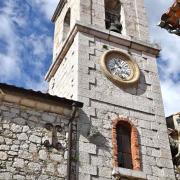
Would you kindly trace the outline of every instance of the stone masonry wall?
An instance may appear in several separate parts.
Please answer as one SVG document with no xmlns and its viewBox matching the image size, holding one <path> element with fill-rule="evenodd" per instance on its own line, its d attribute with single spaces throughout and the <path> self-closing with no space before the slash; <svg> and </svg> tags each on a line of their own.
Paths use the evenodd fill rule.
<svg viewBox="0 0 180 180">
<path fill-rule="evenodd" d="M 53 61 L 55 61 L 64 43 L 63 36 L 63 25 L 65 16 L 69 8 L 70 8 L 71 12 L 70 23 L 70 30 L 68 33 L 69 36 L 71 30 L 72 30 L 77 21 L 79 21 L 85 24 L 86 25 L 91 25 L 99 28 L 105 30 L 105 7 L 104 0 L 68 0 L 63 9 L 61 13 L 57 19 L 55 23 L 54 41 L 53 56 Z M 149 37 L 148 26 L 147 17 L 144 5 L 144 0 L 121 0 L 123 14 L 122 12 L 123 35 L 130 36 L 137 39 L 145 41 L 148 41 Z"/>
<path fill-rule="evenodd" d="M 30 108 L 24 107 L 10 103 L 0 102 L 0 179 L 3 180 L 19 180 L 23 179 L 36 180 L 45 180 L 49 179 L 53 180 L 57 179 L 61 180 L 65 180 L 67 165 L 67 149 L 68 127 L 68 118 L 64 116 L 52 113 L 45 112 L 38 110 Z M 54 125 L 59 125 L 62 127 L 62 131 L 57 134 L 58 140 L 62 145 L 63 148 L 59 151 L 53 148 L 47 149 L 43 144 L 44 140 L 51 140 L 51 132 L 44 128 L 45 123 L 51 123 Z M 73 126 L 73 139 L 75 142 L 76 134 L 76 123 Z"/>
<path fill-rule="evenodd" d="M 73 98 L 84 103 L 84 107 L 80 112 L 80 116 L 77 129 L 77 139 L 78 141 L 76 154 L 79 161 L 79 165 L 76 170 L 79 171 L 78 180 L 106 180 L 113 179 L 112 174 L 113 169 L 112 140 L 112 120 L 121 116 L 126 117 L 136 126 L 138 133 L 140 149 L 141 165 L 141 169 L 148 180 L 159 180 L 163 179 L 174 180 L 174 173 L 167 132 L 167 128 L 165 119 L 156 61 L 156 57 L 142 51 L 137 51 L 113 42 L 103 40 L 88 34 L 78 33 L 77 34 L 71 47 L 66 56 L 70 58 L 64 59 L 66 63 L 70 64 L 74 63 L 77 68 L 75 72 L 69 74 L 70 70 L 70 66 L 64 66 L 63 62 L 54 76 L 56 82 L 54 87 L 58 87 L 54 94 L 67 97 L 71 94 Z M 140 80 L 137 87 L 124 89 L 117 87 L 103 75 L 100 69 L 99 61 L 102 54 L 106 51 L 112 49 L 117 49 L 130 54 L 139 66 L 141 73 Z M 78 75 L 76 83 L 74 87 L 77 91 L 72 91 L 72 88 L 68 84 L 75 76 Z M 75 50 L 76 58 L 71 58 L 71 56 L 74 48 Z M 60 76 L 61 73 L 65 74 L 61 80 Z M 63 78 L 66 79 L 67 83 L 62 82 Z M 138 175 L 137 171 L 132 172 Z M 125 172 L 130 173 L 127 169 Z M 93 134 L 95 135 L 93 139 Z"/>
<path fill-rule="evenodd" d="M 147 41 L 149 40 L 148 24 L 147 19 L 146 11 L 144 5 L 144 0 L 121 0 L 122 6 L 122 15 L 121 19 L 123 26 L 123 35 L 130 36 L 140 40 Z M 86 25 L 90 25 L 90 24 L 99 28 L 100 29 L 104 30 L 105 28 L 105 3 L 104 5 L 105 0 L 80 0 L 80 21 L 86 24 Z"/>
<path fill-rule="evenodd" d="M 58 95 L 61 97 L 65 97 L 69 99 L 77 99 L 77 95 L 78 73 L 77 75 L 78 68 L 77 64 L 78 65 L 77 61 L 78 57 L 78 42 L 76 39 L 78 38 L 76 38 L 73 44 L 72 44 L 61 65 L 54 76 L 50 81 L 49 88 L 49 93 L 52 95 Z"/>
<path fill-rule="evenodd" d="M 125 45 L 121 45 L 121 39 L 118 40 L 117 33 L 105 31 L 104 0 L 78 0 L 75 8 L 79 16 L 72 16 L 72 21 L 80 20 L 83 26 L 91 26 L 99 30 L 98 34 L 107 39 L 107 33 L 115 36 L 109 36 L 109 41 L 93 36 L 90 28 L 88 34 L 80 32 L 76 34 L 72 44 L 54 76 L 50 81 L 50 93 L 55 95 L 62 96 L 83 102 L 84 104 L 83 108 L 80 112 L 80 117 L 77 126 L 77 147 L 76 154 L 78 162 L 76 179 L 81 180 L 108 180 L 113 179 L 112 174 L 114 169 L 113 165 L 112 126 L 113 119 L 122 118 L 127 118 L 137 128 L 139 141 L 140 151 L 141 171 L 137 171 L 120 168 L 127 178 L 130 173 L 137 177 L 143 175 L 149 180 L 173 180 L 175 179 L 166 125 L 159 81 L 155 54 L 146 53 L 142 50 L 135 50 Z M 99 61 L 102 54 L 106 51 L 113 49 L 118 49 L 130 55 L 139 66 L 141 74 L 138 86 L 125 89 L 116 86 L 103 75 L 100 68 Z M 129 45 L 132 36 L 133 41 L 137 40 L 148 41 L 148 31 L 146 13 L 143 0 L 122 0 L 125 22 L 126 34 L 122 38 L 126 38 Z M 63 46 L 61 45 L 55 55 L 56 56 Z M 67 5 L 63 11 L 67 11 Z M 73 65 L 74 71 L 70 70 Z M 59 19 L 62 20 L 63 13 Z M 58 36 L 62 34 L 55 32 Z M 147 53 L 148 46 L 145 48 Z M 101 35 L 101 29 L 103 32 Z"/>
<path fill-rule="evenodd" d="M 174 173 L 167 132 L 167 128 L 164 115 L 163 105 L 156 63 L 156 59 L 153 55 L 127 48 L 127 47 L 103 40 L 87 34 L 79 33 L 79 47 L 78 70 L 78 100 L 84 103 L 84 107 L 80 114 L 80 118 L 78 126 L 79 138 L 79 154 L 80 158 L 79 175 L 79 180 L 107 180 L 112 179 L 112 162 L 113 158 L 112 153 L 112 120 L 121 116 L 128 117 L 133 124 L 137 127 L 138 131 L 139 140 L 142 171 L 145 173 L 148 180 L 170 179 L 174 179 Z M 117 87 L 103 75 L 100 69 L 99 61 L 101 56 L 106 50 L 115 49 L 115 48 L 130 54 L 139 66 L 141 73 L 140 81 L 137 87 L 124 89 Z M 97 133 L 93 139 L 89 139 L 89 134 L 95 130 Z"/>
<path fill-rule="evenodd" d="M 79 0 L 68 0 L 63 9 L 60 15 L 57 19 L 55 23 L 54 41 L 53 56 L 53 61 L 55 61 L 62 47 L 64 42 L 63 39 L 63 34 L 64 28 L 63 30 L 64 19 L 67 12 L 70 7 L 71 16 L 70 21 L 70 30 L 68 35 L 74 26 L 77 20 L 79 20 L 79 3 L 80 5 Z"/>
</svg>

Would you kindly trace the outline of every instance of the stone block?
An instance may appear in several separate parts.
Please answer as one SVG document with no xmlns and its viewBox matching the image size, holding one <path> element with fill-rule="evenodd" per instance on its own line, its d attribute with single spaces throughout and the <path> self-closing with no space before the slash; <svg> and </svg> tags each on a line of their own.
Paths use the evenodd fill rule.
<svg viewBox="0 0 180 180">
<path fill-rule="evenodd" d="M 156 161 L 155 157 L 144 155 L 142 155 L 142 158 L 143 164 L 154 166 L 156 165 Z"/>
<path fill-rule="evenodd" d="M 102 167 L 98 167 L 99 175 L 99 176 L 107 178 L 111 178 L 112 174 L 112 168 Z"/>
<path fill-rule="evenodd" d="M 59 175 L 64 177 L 65 176 L 67 175 L 67 165 L 61 164 L 59 165 L 58 166 L 57 170 L 59 174 Z"/>
<path fill-rule="evenodd" d="M 18 152 L 10 151 L 8 151 L 8 155 L 15 156 L 19 155 L 18 154 Z"/>
<path fill-rule="evenodd" d="M 29 142 L 30 141 L 34 143 L 40 144 L 41 142 L 41 138 L 37 136 L 33 135 L 32 134 L 29 138 Z"/>
<path fill-rule="evenodd" d="M 147 175 L 147 179 L 150 180 L 160 180 L 160 178 L 156 176 L 151 175 Z"/>
<path fill-rule="evenodd" d="M 37 122 L 38 124 L 39 118 L 36 116 L 30 116 L 29 119 L 29 121 Z"/>
<path fill-rule="evenodd" d="M 112 174 L 114 177 L 118 177 L 119 176 L 123 178 L 121 179 L 127 179 L 125 178 L 130 179 L 140 179 L 138 180 L 142 179 L 144 180 L 147 179 L 146 174 L 147 173 L 143 173 L 145 172 L 129 169 L 117 167 L 115 168 L 113 168 Z"/>
<path fill-rule="evenodd" d="M 143 172 L 144 172 L 148 175 L 152 175 L 152 169 L 150 165 L 143 164 Z"/>
<path fill-rule="evenodd" d="M 47 160 L 48 156 L 47 152 L 44 150 L 40 150 L 39 153 L 39 159 L 43 160 Z"/>
<path fill-rule="evenodd" d="M 81 162 L 89 164 L 90 162 L 90 154 L 88 152 L 84 151 L 79 151 L 79 158 L 80 162 Z"/>
<path fill-rule="evenodd" d="M 63 156 L 58 154 L 50 154 L 50 159 L 54 161 L 61 162 L 63 160 Z"/>
<path fill-rule="evenodd" d="M 83 152 L 86 152 L 92 154 L 96 154 L 96 145 L 92 144 L 91 143 L 79 142 L 79 150 Z"/>
<path fill-rule="evenodd" d="M 36 144 L 31 143 L 29 146 L 29 152 L 36 153 L 37 152 L 37 148 Z"/>
<path fill-rule="evenodd" d="M 0 144 L 3 144 L 4 142 L 4 137 L 2 136 L 0 136 Z"/>
<path fill-rule="evenodd" d="M 164 176 L 166 179 L 170 180 L 174 180 L 175 178 L 174 171 L 173 167 L 172 169 L 168 168 L 163 168 Z"/>
<path fill-rule="evenodd" d="M 103 156 L 96 156 L 92 155 L 90 156 L 91 158 L 91 164 L 97 166 L 104 166 L 108 168 L 110 167 L 111 169 L 112 165 L 112 158 L 106 157 L 105 155 Z"/>
<path fill-rule="evenodd" d="M 45 113 L 43 114 L 42 115 L 42 120 L 47 122 L 54 123 L 55 119 L 55 116 L 49 115 Z"/>
<path fill-rule="evenodd" d="M 30 171 L 35 173 L 38 174 L 39 174 L 40 170 L 41 172 L 41 168 L 42 168 L 40 163 L 38 163 L 30 162 L 28 165 L 28 167 Z"/>
<path fill-rule="evenodd" d="M 138 126 L 142 128 L 149 129 L 151 129 L 151 122 L 145 121 L 140 119 L 139 121 L 138 119 Z"/>
<path fill-rule="evenodd" d="M 169 149 L 162 149 L 164 148 L 160 149 L 160 153 L 162 158 L 166 158 L 171 159 L 172 158 L 171 153 Z"/>
<path fill-rule="evenodd" d="M 14 122 L 20 125 L 25 125 L 26 124 L 26 120 L 23 118 L 18 118 L 20 117 L 13 119 L 13 123 Z"/>
<path fill-rule="evenodd" d="M 0 172 L 0 180 L 12 180 L 12 173 L 8 172 Z"/>
<path fill-rule="evenodd" d="M 173 169 L 173 164 L 171 159 L 160 158 L 156 158 L 157 166 L 159 167 Z"/>
<path fill-rule="evenodd" d="M 3 151 L 7 151 L 11 148 L 7 145 L 0 145 L 0 150 Z"/>
<path fill-rule="evenodd" d="M 93 175 L 97 175 L 97 167 L 96 166 L 92 166 L 92 165 L 82 163 L 79 167 L 79 172 L 82 173 Z"/>
<path fill-rule="evenodd" d="M 79 176 L 79 180 L 91 180 L 91 176 L 87 174 L 84 174 L 80 173 Z"/>
<path fill-rule="evenodd" d="M 7 160 L 8 156 L 6 152 L 0 151 L 0 160 Z"/>
<path fill-rule="evenodd" d="M 12 124 L 11 128 L 9 129 L 13 132 L 16 133 L 20 133 L 22 131 L 22 127 L 21 126 L 16 124 Z"/>
<path fill-rule="evenodd" d="M 25 163 L 23 159 L 15 158 L 14 160 L 13 167 L 20 168 L 24 168 L 24 165 Z"/>
<path fill-rule="evenodd" d="M 55 171 L 55 168 L 53 163 L 48 163 L 47 166 L 46 171 L 52 173 L 56 172 Z"/>
<path fill-rule="evenodd" d="M 13 140 L 8 138 L 5 138 L 5 143 L 8 145 L 12 145 Z"/>
<path fill-rule="evenodd" d="M 29 153 L 30 152 L 23 150 L 21 150 L 18 152 L 19 156 L 17 157 L 27 160 L 31 160 L 33 157 L 35 159 L 35 155 L 33 156 L 33 154 Z"/>
<path fill-rule="evenodd" d="M 3 127 L 3 129 L 9 129 L 9 124 L 5 124 L 4 122 Z"/>
<path fill-rule="evenodd" d="M 156 166 L 152 166 L 152 170 L 153 176 L 162 177 L 163 177 L 163 169 Z"/>
<path fill-rule="evenodd" d="M 16 180 L 25 180 L 27 178 L 25 176 L 19 175 L 13 175 L 13 179 Z"/>
<path fill-rule="evenodd" d="M 19 141 L 24 141 L 28 140 L 28 135 L 27 137 L 26 133 L 22 133 L 18 135 L 17 136 Z"/>
</svg>

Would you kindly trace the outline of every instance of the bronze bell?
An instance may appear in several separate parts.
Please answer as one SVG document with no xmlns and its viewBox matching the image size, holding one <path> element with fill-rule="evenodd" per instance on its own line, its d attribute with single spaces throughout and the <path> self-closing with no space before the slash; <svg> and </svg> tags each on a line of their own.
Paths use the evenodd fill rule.
<svg viewBox="0 0 180 180">
<path fill-rule="evenodd" d="M 120 22 L 118 21 L 114 21 L 116 22 L 111 23 L 109 30 L 114 32 L 121 33 L 122 29 L 122 26 Z"/>
</svg>

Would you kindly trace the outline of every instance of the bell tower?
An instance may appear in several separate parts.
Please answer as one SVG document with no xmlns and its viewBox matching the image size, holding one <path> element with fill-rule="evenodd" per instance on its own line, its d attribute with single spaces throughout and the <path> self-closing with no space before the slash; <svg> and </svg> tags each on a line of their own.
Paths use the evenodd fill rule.
<svg viewBox="0 0 180 180">
<path fill-rule="evenodd" d="M 53 61 L 45 79 L 49 82 L 49 93 L 55 95 L 83 102 L 84 106 L 79 115 L 77 137 L 77 151 L 74 152 L 76 157 L 72 161 L 76 166 L 75 176 L 73 178 L 80 180 L 139 179 L 157 180 L 160 179 L 175 179 L 164 112 L 157 67 L 156 58 L 159 52 L 159 48 L 148 41 L 148 28 L 145 8 L 143 0 L 60 0 L 52 19 L 55 25 L 54 40 Z"/>
</svg>

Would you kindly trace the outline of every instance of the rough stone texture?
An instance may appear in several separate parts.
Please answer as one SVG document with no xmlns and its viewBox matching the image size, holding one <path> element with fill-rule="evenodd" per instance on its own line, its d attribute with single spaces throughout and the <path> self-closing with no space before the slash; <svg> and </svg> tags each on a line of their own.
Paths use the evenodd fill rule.
<svg viewBox="0 0 180 180">
<path fill-rule="evenodd" d="M 81 21 L 81 22 L 92 26 L 97 27 L 101 30 L 105 30 L 105 1 L 103 0 L 79 0 L 73 1 L 75 0 L 69 0 L 64 7 L 61 12 L 55 23 L 54 42 L 53 62 L 54 61 L 55 61 L 57 57 L 63 46 L 66 39 L 64 39 L 64 33 L 65 29 L 64 24 L 64 19 L 69 9 L 71 10 L 71 12 L 70 16 L 73 17 L 70 21 L 70 26 L 68 34 L 69 35 L 74 26 L 77 21 Z M 148 31 L 148 27 L 146 11 L 144 5 L 144 0 L 121 0 L 122 6 L 121 17 L 121 21 L 123 28 L 122 33 L 124 36 L 128 36 L 137 39 L 145 41 L 148 41 L 149 34 Z"/>
<path fill-rule="evenodd" d="M 149 47 L 145 42 L 148 41 L 148 30 L 146 17 L 146 13 L 143 0 L 122 0 L 122 10 L 123 36 L 116 33 L 105 30 L 105 15 L 104 0 L 68 0 L 55 24 L 54 45 L 54 49 L 53 62 L 58 56 L 61 61 L 60 65 L 54 64 L 57 68 L 57 72 L 54 67 L 55 74 L 50 78 L 49 87 L 49 92 L 54 95 L 62 96 L 83 102 L 84 106 L 80 113 L 77 131 L 77 149 L 74 161 L 77 162 L 78 179 L 90 180 L 104 180 L 113 179 L 112 175 L 113 165 L 112 163 L 114 158 L 112 152 L 112 120 L 121 116 L 127 117 L 138 130 L 138 136 L 141 161 L 141 171 L 137 172 L 132 170 L 123 170 L 123 180 L 128 179 L 128 171 L 133 176 L 137 177 L 141 175 L 149 180 L 171 179 L 175 179 L 168 139 L 165 119 L 157 68 L 156 59 Z M 124 89 L 116 86 L 102 74 L 99 63 L 100 58 L 104 52 L 112 49 L 118 49 L 130 55 L 139 66 L 141 74 L 140 79 L 137 86 Z M 90 29 L 84 32 L 77 32 L 71 40 L 67 39 L 63 39 L 63 21 L 69 7 L 71 10 L 71 20 L 69 33 L 70 33 L 76 21 L 80 21 L 84 27 L 89 26 L 98 29 L 97 35 L 92 33 Z M 138 44 L 142 41 L 145 46 L 142 48 L 138 48 Z M 95 132 L 92 137 L 90 136 L 92 132 Z M 134 40 L 133 46 L 131 40 Z M 125 39 L 126 43 L 121 38 Z"/>
<path fill-rule="evenodd" d="M 144 54 L 141 52 L 136 52 L 131 49 L 129 51 L 134 59 L 139 65 L 141 72 L 140 82 L 137 87 L 125 89 L 119 88 L 109 81 L 102 73 L 99 66 L 99 60 L 102 53 L 109 49 L 117 48 L 124 52 L 128 53 L 126 48 L 108 41 L 101 41 L 101 39 L 96 38 L 83 34 L 79 34 L 79 40 L 80 44 L 79 49 L 79 57 L 78 61 L 79 65 L 79 84 L 78 88 L 79 96 L 79 100 L 85 102 L 84 108 L 80 117 L 80 123 L 85 124 L 89 124 L 89 126 L 95 126 L 98 128 L 100 135 L 100 141 L 96 142 L 98 152 L 101 148 L 111 154 L 112 143 L 111 140 L 111 129 L 103 128 L 105 124 L 109 124 L 114 118 L 120 115 L 126 116 L 130 118 L 132 123 L 137 127 L 139 135 L 140 150 L 142 145 L 145 147 L 141 151 L 142 169 L 146 174 L 163 178 L 174 178 L 172 163 L 169 146 L 166 123 L 164 118 L 164 114 L 157 69 L 155 57 L 149 54 Z M 163 162 L 160 158 L 163 156 L 159 154 L 166 149 L 168 156 L 164 157 Z M 103 165 L 107 168 L 111 168 L 113 164 L 106 165 L 102 164 L 97 168 L 101 169 Z M 171 173 L 168 175 L 164 174 L 167 167 Z M 85 133 L 81 129 L 79 124 L 79 131 L 87 137 Z M 149 166 L 152 171 L 151 173 L 144 165 Z M 103 49 L 103 45 L 106 45 L 107 49 Z M 107 175 L 103 177 L 107 179 Z M 166 135 L 161 135 L 162 132 Z M 105 158 L 108 158 L 105 154 Z M 110 159 L 113 159 L 112 155 Z M 87 67 L 89 68 L 86 72 Z"/>
<path fill-rule="evenodd" d="M 25 179 L 29 180 L 36 179 L 40 179 L 44 180 L 48 179 L 57 180 L 55 179 L 65 180 L 66 175 L 67 157 L 67 144 L 68 122 L 69 117 L 66 117 L 58 114 L 41 111 L 31 108 L 24 107 L 14 104 L 0 101 L 0 106 L 0 180 L 21 180 Z M 63 143 L 64 149 L 58 151 L 52 147 L 48 149 L 42 144 L 46 138 L 51 139 L 52 133 L 44 128 L 45 123 L 54 121 L 54 125 L 59 125 L 62 127 L 62 131 L 57 133 L 58 141 Z M 11 116 L 9 112 L 17 112 L 15 116 Z M 74 123 L 73 128 L 73 132 L 77 131 L 76 130 L 76 123 Z M 38 119 L 38 122 L 33 123 L 35 119 Z M 76 139 L 76 135 L 73 133 L 74 140 Z M 72 150 L 75 151 L 75 143 Z"/>
<path fill-rule="evenodd" d="M 77 92 L 78 76 L 77 72 L 78 70 L 78 66 L 76 60 L 78 58 L 77 49 L 78 45 L 77 42 L 79 41 L 74 41 L 77 43 L 74 43 L 69 51 L 69 52 L 65 58 L 65 61 L 63 61 L 62 65 L 61 65 L 56 74 L 50 82 L 50 87 L 51 91 L 50 92 L 52 95 L 61 94 L 62 97 L 66 97 L 70 99 L 77 99 Z M 61 83 L 59 85 L 59 81 L 60 79 Z"/>
<path fill-rule="evenodd" d="M 84 106 L 82 111 L 80 111 L 80 119 L 78 123 L 78 134 L 79 140 L 78 145 L 79 151 L 76 152 L 79 157 L 79 177 L 90 177 L 94 179 L 112 179 L 111 173 L 113 156 L 112 153 L 112 119 L 116 118 L 122 115 L 127 116 L 138 129 L 141 162 L 142 164 L 142 170 L 146 175 L 147 179 L 161 179 L 165 178 L 174 179 L 174 174 L 167 133 L 167 129 L 165 120 L 162 100 L 155 56 L 141 51 L 136 51 L 110 41 L 102 40 L 89 34 L 77 33 L 70 50 L 66 55 L 66 57 L 70 57 L 73 47 L 78 44 L 78 59 L 66 59 L 65 62 L 74 63 L 78 66 L 78 82 L 76 87 L 76 91 L 73 92 L 73 97 L 77 97 L 77 100 L 84 102 Z M 99 60 L 102 54 L 107 50 L 114 49 L 114 48 L 118 49 L 132 56 L 133 58 L 139 66 L 141 73 L 140 80 L 137 87 L 123 89 L 116 86 L 103 75 L 100 69 Z M 71 78 L 67 74 L 67 77 L 59 78 L 58 74 L 61 69 L 63 73 L 69 72 L 69 66 L 66 70 L 64 65 L 61 64 L 54 77 L 56 82 L 54 87 L 58 86 L 66 80 L 67 87 L 60 88 L 56 88 L 56 95 L 72 93 L 71 89 L 67 92 Z M 92 155 L 109 160 L 110 163 L 95 163 Z M 88 136 L 91 131 L 94 127 L 99 131 L 98 135 L 94 138 L 90 139 Z M 103 167 L 108 169 L 107 173 L 102 173 Z M 54 92 L 55 88 L 50 88 L 50 92 Z M 164 158 L 163 163 L 160 158 Z M 167 174 L 167 168 L 170 173 Z"/>
<path fill-rule="evenodd" d="M 64 19 L 70 7 L 70 16 L 73 17 L 70 22 L 70 31 L 67 33 L 70 34 L 70 32 L 73 28 L 77 20 L 80 20 L 80 10 L 79 12 L 80 6 L 80 0 L 76 0 L 76 2 L 73 0 L 68 0 L 66 4 L 62 10 L 61 14 L 60 14 L 55 23 L 54 41 L 53 59 L 55 61 L 62 47 L 64 42 L 65 42 L 64 35 L 64 29 L 65 29 L 63 25 Z M 66 35 L 67 37 L 67 34 Z"/>
</svg>

